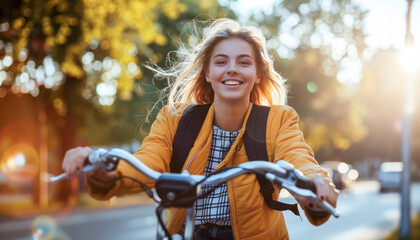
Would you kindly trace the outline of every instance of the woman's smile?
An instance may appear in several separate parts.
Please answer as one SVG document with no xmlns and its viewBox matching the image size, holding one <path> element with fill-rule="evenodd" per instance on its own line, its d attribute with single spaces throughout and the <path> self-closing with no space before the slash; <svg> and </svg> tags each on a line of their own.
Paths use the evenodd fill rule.
<svg viewBox="0 0 420 240">
<path fill-rule="evenodd" d="M 243 84 L 243 82 L 238 80 L 229 79 L 221 82 L 224 84 L 230 86 L 238 86 L 242 84 Z"/>
</svg>

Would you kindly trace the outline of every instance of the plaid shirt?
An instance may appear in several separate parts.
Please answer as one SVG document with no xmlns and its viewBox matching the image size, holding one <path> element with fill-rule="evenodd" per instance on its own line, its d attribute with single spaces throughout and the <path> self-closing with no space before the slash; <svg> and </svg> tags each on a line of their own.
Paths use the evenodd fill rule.
<svg viewBox="0 0 420 240">
<path fill-rule="evenodd" d="M 207 223 L 211 223 L 224 226 L 231 226 L 230 213 L 230 209 L 227 191 L 227 183 L 225 182 L 218 187 L 211 193 L 204 198 L 196 201 L 195 210 L 195 225 L 198 225 Z M 213 125 L 213 130 L 211 150 L 205 169 L 204 174 L 206 176 L 213 172 L 217 166 L 226 156 L 230 148 L 240 131 L 232 132 L 225 131 Z M 202 192 L 206 192 L 212 186 L 202 186 Z"/>
</svg>

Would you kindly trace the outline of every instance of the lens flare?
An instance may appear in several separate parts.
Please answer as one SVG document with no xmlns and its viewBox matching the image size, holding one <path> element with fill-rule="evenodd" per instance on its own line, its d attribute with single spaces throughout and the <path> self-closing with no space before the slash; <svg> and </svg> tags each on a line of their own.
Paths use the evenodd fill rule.
<svg viewBox="0 0 420 240">
<path fill-rule="evenodd" d="M 37 151 L 30 144 L 23 142 L 13 145 L 3 156 L 0 163 L 0 168 L 3 172 L 8 180 L 20 183 L 28 182 L 32 181 L 38 172 L 39 162 Z"/>
<path fill-rule="evenodd" d="M 32 240 L 44 240 L 55 239 L 66 240 L 70 240 L 70 236 L 69 238 L 57 225 L 53 218 L 52 218 L 48 216 L 40 216 L 35 219 L 34 220 L 32 226 Z"/>
</svg>

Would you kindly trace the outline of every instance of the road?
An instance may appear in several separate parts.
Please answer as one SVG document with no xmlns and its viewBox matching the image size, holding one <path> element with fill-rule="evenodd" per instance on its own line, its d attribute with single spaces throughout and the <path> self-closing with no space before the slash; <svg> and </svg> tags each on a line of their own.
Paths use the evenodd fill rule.
<svg viewBox="0 0 420 240">
<path fill-rule="evenodd" d="M 118 240 L 151 239 L 155 239 L 157 221 L 155 217 L 154 209 L 154 205 L 145 205 L 143 206 L 134 206 L 118 208 L 113 208 L 97 210 L 88 209 L 82 210 L 75 210 L 69 214 L 62 215 L 61 213 L 55 213 L 47 215 L 40 215 L 34 218 L 28 219 L 14 220 L 0 223 L 0 239 L 5 240 L 28 240 L 41 235 L 45 237 L 40 239 L 51 239 L 45 236 L 55 236 L 52 239 L 58 239 L 62 240 L 67 239 L 79 240 L 88 239 Z"/>
<path fill-rule="evenodd" d="M 389 234 L 389 231 L 398 227 L 400 219 L 400 197 L 399 193 L 379 193 L 379 186 L 377 182 L 373 181 L 361 182 L 349 191 L 342 192 L 339 196 L 337 209 L 340 211 L 341 215 L 339 219 L 330 218 L 328 222 L 320 226 L 316 227 L 312 225 L 305 219 L 303 221 L 289 213 L 285 213 L 286 223 L 288 227 L 290 239 L 295 240 L 302 240 L 306 239 L 317 240 L 334 240 L 338 239 L 343 240 L 372 240 L 381 239 Z M 411 189 L 411 208 L 413 216 L 420 210 L 420 183 L 414 183 Z"/>
<path fill-rule="evenodd" d="M 155 239 L 156 223 L 153 204 L 145 206 L 135 206 L 119 208 L 102 209 L 101 211 L 89 209 L 74 210 L 68 215 L 55 214 L 43 215 L 27 219 L 10 219 L 0 222 L 0 239 L 15 240 L 32 239 L 41 234 L 45 235 L 52 234 L 57 239 L 71 239 L 75 240 L 90 239 L 118 240 L 145 239 Z M 361 182 L 351 190 L 340 193 L 338 209 L 341 213 L 341 217 L 337 219 L 332 218 L 324 225 L 317 227 L 310 224 L 305 217 L 301 219 L 289 213 L 285 213 L 286 222 L 289 230 L 290 239 L 295 240 L 309 239 L 314 240 L 330 240 L 334 239 L 347 240 L 373 240 L 380 239 L 392 229 L 398 227 L 399 219 L 400 197 L 398 193 L 391 193 L 379 194 L 377 182 Z M 411 205 L 413 213 L 420 210 L 420 183 L 412 184 L 411 198 L 412 197 Z M 290 197 L 285 199 L 291 201 Z"/>
</svg>

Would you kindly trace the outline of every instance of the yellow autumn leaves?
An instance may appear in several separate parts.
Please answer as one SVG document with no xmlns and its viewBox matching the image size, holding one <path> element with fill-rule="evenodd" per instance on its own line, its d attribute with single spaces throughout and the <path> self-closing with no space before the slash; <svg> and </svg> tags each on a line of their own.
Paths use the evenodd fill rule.
<svg viewBox="0 0 420 240">
<path fill-rule="evenodd" d="M 168 42 L 163 32 L 163 27 L 158 24 L 157 20 L 161 14 L 173 19 L 178 18 L 180 14 L 186 10 L 186 6 L 177 0 L 166 1 L 162 0 L 144 0 L 140 1 L 112 0 L 84 0 L 83 19 L 80 23 L 80 27 L 83 34 L 83 44 L 87 46 L 91 40 L 101 41 L 101 47 L 108 51 L 108 56 L 116 60 L 122 67 L 122 72 L 118 79 L 118 90 L 121 98 L 127 100 L 131 98 L 134 82 L 136 78 L 140 78 L 142 75 L 140 69 L 134 77 L 128 70 L 128 64 L 137 62 L 137 56 L 131 53 L 130 50 L 139 48 L 139 46 L 143 46 L 154 43 L 160 45 L 164 45 Z"/>
<path fill-rule="evenodd" d="M 142 76 L 140 68 L 133 77 L 133 72 L 128 70 L 128 64 L 133 63 L 138 64 L 137 54 L 152 57 L 156 54 L 147 50 L 147 45 L 154 43 L 163 46 L 167 44 L 168 40 L 163 28 L 157 20 L 163 15 L 173 20 L 179 18 L 181 14 L 187 10 L 187 5 L 179 0 L 89 0 L 37 0 L 31 1 L 25 0 L 21 8 L 21 16 L 12 21 L 12 28 L 18 32 L 18 39 L 14 43 L 16 55 L 29 44 L 36 25 L 43 33 L 34 33 L 46 37 L 42 41 L 43 46 L 42 50 L 49 51 L 54 48 L 61 48 L 64 58 L 60 63 L 61 70 L 67 74 L 76 78 L 81 79 L 86 75 L 80 63 L 81 56 L 87 51 L 91 41 L 96 41 L 105 53 L 111 58 L 116 60 L 122 68 L 122 72 L 118 80 L 118 90 L 122 99 L 130 99 L 135 79 Z"/>
</svg>

